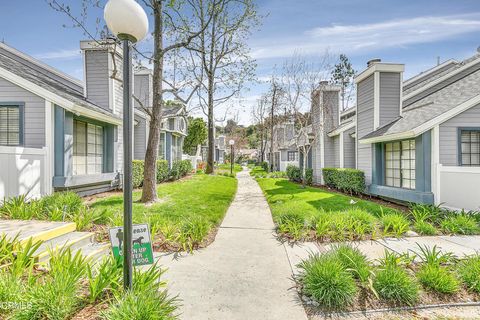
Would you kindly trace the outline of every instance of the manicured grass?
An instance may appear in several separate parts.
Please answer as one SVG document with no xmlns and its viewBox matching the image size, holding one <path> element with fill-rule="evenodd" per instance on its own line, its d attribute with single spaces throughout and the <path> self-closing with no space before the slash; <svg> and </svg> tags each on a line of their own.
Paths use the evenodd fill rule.
<svg viewBox="0 0 480 320">
<path fill-rule="evenodd" d="M 216 171 L 219 172 L 227 172 L 229 173 L 231 169 L 231 167 L 230 163 L 226 163 L 224 164 L 219 164 Z M 233 169 L 233 173 L 235 174 L 242 171 L 243 169 L 241 165 L 235 163 Z"/>
<path fill-rule="evenodd" d="M 328 191 L 323 189 L 311 187 L 302 188 L 299 184 L 296 184 L 284 179 L 263 179 L 261 178 L 257 180 L 264 193 L 271 208 L 274 220 L 283 213 L 295 211 L 300 213 L 304 216 L 315 215 L 319 210 L 330 211 L 343 211 L 347 209 L 355 208 L 362 209 L 369 212 L 375 216 L 380 216 L 381 212 L 392 210 L 386 207 L 383 207 L 376 203 Z M 355 204 L 350 204 L 351 200 L 355 201 Z"/>
<path fill-rule="evenodd" d="M 210 230 L 221 222 L 236 192 L 237 186 L 237 180 L 233 178 L 217 175 L 196 174 L 186 179 L 170 183 L 158 184 L 157 192 L 160 202 L 147 206 L 138 202 L 133 203 L 133 223 L 150 223 L 153 234 L 160 237 L 170 245 L 180 244 L 185 249 L 191 249 L 204 240 Z M 123 195 L 116 195 L 101 199 L 90 205 L 92 209 L 106 211 L 110 225 L 121 225 L 123 208 Z M 134 201 L 139 201 L 142 191 L 136 191 L 133 195 Z"/>
</svg>

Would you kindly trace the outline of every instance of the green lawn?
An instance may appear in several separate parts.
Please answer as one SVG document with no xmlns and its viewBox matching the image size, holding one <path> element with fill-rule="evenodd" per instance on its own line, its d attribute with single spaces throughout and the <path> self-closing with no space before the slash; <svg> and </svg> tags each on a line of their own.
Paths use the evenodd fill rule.
<svg viewBox="0 0 480 320">
<path fill-rule="evenodd" d="M 153 233 L 163 241 L 172 246 L 180 245 L 186 249 L 190 249 L 203 241 L 212 228 L 220 224 L 236 192 L 237 186 L 237 179 L 216 175 L 197 174 L 189 178 L 169 183 L 160 184 L 157 188 L 157 192 L 160 202 L 149 206 L 137 202 L 133 203 L 133 223 L 150 223 Z M 111 225 L 122 225 L 123 198 L 120 194 L 106 198 L 102 198 L 89 206 L 94 209 L 106 210 Z M 137 191 L 133 194 L 134 201 L 140 200 L 141 192 Z"/>
<path fill-rule="evenodd" d="M 228 163 L 229 164 L 219 164 L 217 168 L 216 172 L 220 174 L 225 173 L 230 173 L 231 167 L 232 166 Z M 235 163 L 233 169 L 233 173 L 235 174 L 242 171 L 243 169 L 241 165 Z"/>
<path fill-rule="evenodd" d="M 342 211 L 353 207 L 362 209 L 368 211 L 377 217 L 381 212 L 382 208 L 379 204 L 369 201 L 363 200 L 338 193 L 328 191 L 323 189 L 311 187 L 302 188 L 299 184 L 293 183 L 285 179 L 265 179 L 259 178 L 257 180 L 263 191 L 271 208 L 274 218 L 283 212 L 292 210 L 300 212 L 305 215 L 311 214 L 315 214 L 318 210 L 322 209 L 326 211 Z M 353 206 L 350 202 L 352 199 L 356 202 Z M 383 206 L 383 210 L 389 210 Z"/>
</svg>

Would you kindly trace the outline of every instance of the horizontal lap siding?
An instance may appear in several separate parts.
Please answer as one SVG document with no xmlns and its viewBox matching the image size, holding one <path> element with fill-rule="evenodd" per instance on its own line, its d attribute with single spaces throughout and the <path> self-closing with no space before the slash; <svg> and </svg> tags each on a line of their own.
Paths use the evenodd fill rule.
<svg viewBox="0 0 480 320">
<path fill-rule="evenodd" d="M 146 148 L 146 120 L 140 117 L 135 117 L 135 119 L 138 123 L 134 128 L 134 159 L 140 160 L 144 160 L 145 156 Z"/>
<path fill-rule="evenodd" d="M 0 78 L 0 102 L 22 102 L 25 104 L 24 115 L 24 147 L 40 148 L 45 146 L 45 100 L 26 90 L 4 79 Z"/>
<path fill-rule="evenodd" d="M 103 50 L 96 51 L 85 51 L 86 76 L 87 82 L 86 80 L 87 95 L 88 99 L 106 110 L 110 110 L 109 101 L 109 91 L 108 56 L 108 52 Z M 121 75 L 120 69 L 117 74 Z M 119 66 L 117 63 L 117 69 Z"/>
<path fill-rule="evenodd" d="M 357 95 L 357 137 L 361 138 L 369 133 L 373 131 L 374 103 L 374 76 L 372 75 L 367 78 L 358 84 Z M 367 185 L 371 183 L 372 157 L 372 152 L 371 145 L 367 144 L 359 144 L 357 153 L 358 155 L 358 169 L 364 171 Z"/>
<path fill-rule="evenodd" d="M 469 127 L 480 128 L 480 104 L 474 107 L 441 124 L 439 132 L 440 146 L 440 163 L 445 166 L 458 166 L 458 127 Z"/>
<path fill-rule="evenodd" d="M 390 122 L 399 116 L 400 90 L 400 80 L 401 78 L 399 73 L 380 72 L 380 77 L 380 127 Z"/>
</svg>

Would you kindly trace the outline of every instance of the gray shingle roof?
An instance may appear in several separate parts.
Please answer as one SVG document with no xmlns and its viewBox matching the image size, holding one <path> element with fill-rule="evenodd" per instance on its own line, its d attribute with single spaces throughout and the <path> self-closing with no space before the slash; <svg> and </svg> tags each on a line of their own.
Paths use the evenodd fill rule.
<svg viewBox="0 0 480 320">
<path fill-rule="evenodd" d="M 41 69 L 37 69 L 33 68 L 26 63 L 22 63 L 20 59 L 14 59 L 6 55 L 0 53 L 0 67 L 5 69 L 24 79 L 33 83 L 59 96 L 71 101 L 76 104 L 109 116 L 115 118 L 119 119 L 121 118 L 87 100 L 84 96 L 82 92 L 76 90 L 62 82 L 50 77 L 48 72 L 41 72 Z"/>
<path fill-rule="evenodd" d="M 175 105 L 171 106 L 167 106 L 163 109 L 162 116 L 165 117 L 169 117 L 177 115 L 182 110 L 183 106 L 184 105 Z"/>
</svg>

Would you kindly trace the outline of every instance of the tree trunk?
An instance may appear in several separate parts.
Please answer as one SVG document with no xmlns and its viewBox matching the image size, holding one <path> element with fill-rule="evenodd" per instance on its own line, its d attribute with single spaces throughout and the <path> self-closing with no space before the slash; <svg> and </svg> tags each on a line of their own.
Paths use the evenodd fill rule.
<svg viewBox="0 0 480 320">
<path fill-rule="evenodd" d="M 154 25 L 154 51 L 153 90 L 152 116 L 150 120 L 149 133 L 144 165 L 144 176 L 141 202 L 146 203 L 154 202 L 157 200 L 156 183 L 156 166 L 160 137 L 160 132 L 162 119 L 163 99 L 162 91 L 163 87 L 162 79 L 163 75 L 163 37 L 162 14 L 162 1 L 153 1 Z"/>
<path fill-rule="evenodd" d="M 209 63 L 207 72 L 208 80 L 208 143 L 208 154 L 207 159 L 206 174 L 210 174 L 214 172 L 214 164 L 215 142 L 215 134 L 214 127 L 215 129 L 214 112 L 214 86 L 215 76 L 214 72 L 215 68 L 214 64 L 215 42 L 216 18 L 216 14 L 214 14 L 211 24 L 212 24 L 211 35 L 212 39 L 211 40 L 209 56 Z"/>
</svg>

